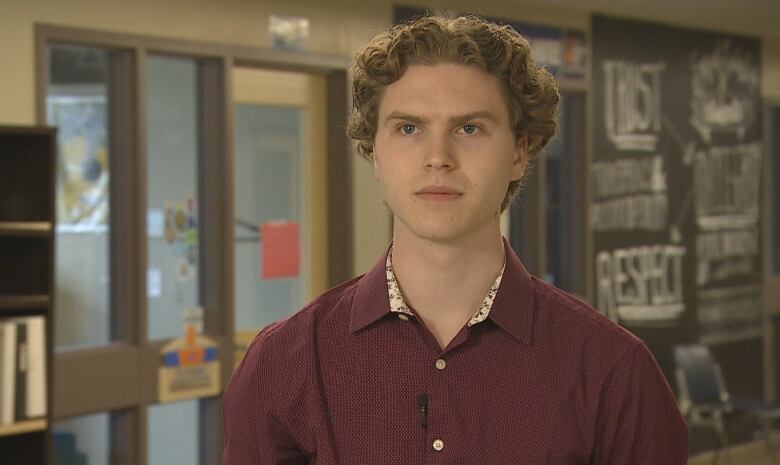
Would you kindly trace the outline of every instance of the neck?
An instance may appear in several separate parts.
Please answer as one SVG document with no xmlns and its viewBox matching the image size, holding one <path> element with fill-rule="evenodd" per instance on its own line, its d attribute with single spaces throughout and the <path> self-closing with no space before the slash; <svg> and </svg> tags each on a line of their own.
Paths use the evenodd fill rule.
<svg viewBox="0 0 780 465">
<path fill-rule="evenodd" d="M 476 312 L 502 268 L 506 256 L 499 226 L 497 221 L 494 227 L 488 228 L 481 234 L 451 242 L 439 242 L 420 238 L 400 228 L 394 228 L 392 256 L 393 269 L 405 300 L 429 326 L 448 325 L 460 328 Z"/>
</svg>

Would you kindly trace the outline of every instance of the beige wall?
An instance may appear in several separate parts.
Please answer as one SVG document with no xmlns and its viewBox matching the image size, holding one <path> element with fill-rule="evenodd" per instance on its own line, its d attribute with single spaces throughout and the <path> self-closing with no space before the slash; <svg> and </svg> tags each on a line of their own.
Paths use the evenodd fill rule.
<svg viewBox="0 0 780 465">
<path fill-rule="evenodd" d="M 780 100 L 780 38 L 773 38 L 771 39 L 765 39 L 762 44 L 762 65 L 763 69 L 762 82 L 762 94 L 764 97 L 776 100 Z"/>
<path fill-rule="evenodd" d="M 34 124 L 34 23 L 43 23 L 175 38 L 263 47 L 268 43 L 266 28 L 268 14 L 302 15 L 310 19 L 311 36 L 310 45 L 311 50 L 349 56 L 371 36 L 389 25 L 394 3 L 423 5 L 444 4 L 454 10 L 473 11 L 487 15 L 552 25 L 589 29 L 589 16 L 587 10 L 556 9 L 527 4 L 521 0 L 493 0 L 481 2 L 478 9 L 469 1 L 433 2 L 411 1 L 395 2 L 388 0 L 369 1 L 347 0 L 325 1 L 289 0 L 282 2 L 239 0 L 212 1 L 204 0 L 71 0 L 66 2 L 54 0 L 0 0 L 3 13 L 0 17 L 0 124 Z M 380 202 L 369 164 L 355 156 L 354 163 L 355 213 L 355 273 L 361 273 L 373 264 L 389 240 L 389 216 Z M 780 38 L 765 44 L 763 89 L 766 96 L 780 97 Z"/>
<path fill-rule="evenodd" d="M 265 2 L 245 0 L 210 1 L 206 0 L 72 0 L 65 2 L 53 0 L 31 0 L 24 2 L 0 0 L 3 10 L 0 20 L 0 54 L 2 65 L 0 76 L 0 124 L 34 124 L 35 118 L 34 23 L 42 23 L 175 38 L 263 47 L 268 45 L 266 27 L 269 14 L 300 15 L 310 18 L 310 50 L 351 56 L 358 47 L 391 22 L 393 2 L 388 0 L 370 2 L 345 0 L 331 1 L 288 0 L 283 2 Z M 353 199 L 355 214 L 355 252 L 353 267 L 356 273 L 362 273 L 374 263 L 389 241 L 390 217 L 379 198 L 369 164 L 356 156 L 353 164 L 355 195 Z M 587 28 L 589 19 L 585 13 L 569 13 L 536 7 L 531 11 L 514 3 L 510 8 L 503 1 L 495 1 L 481 9 L 483 14 L 535 21 L 564 26 Z M 473 4 L 465 1 L 447 3 L 452 9 L 473 10 Z"/>
</svg>

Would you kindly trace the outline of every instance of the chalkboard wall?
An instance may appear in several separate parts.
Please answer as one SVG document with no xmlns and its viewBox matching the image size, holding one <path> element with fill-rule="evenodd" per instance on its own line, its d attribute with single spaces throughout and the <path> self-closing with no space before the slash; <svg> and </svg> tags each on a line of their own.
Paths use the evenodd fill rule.
<svg viewBox="0 0 780 465">
<path fill-rule="evenodd" d="M 673 386 L 671 352 L 673 344 L 699 342 L 709 345 L 724 368 L 726 380 L 733 393 L 761 395 L 762 274 L 761 203 L 762 134 L 760 94 L 760 42 L 751 38 L 597 16 L 593 17 L 593 140 L 591 222 L 594 245 L 594 302 L 598 309 L 647 340 Z"/>
</svg>

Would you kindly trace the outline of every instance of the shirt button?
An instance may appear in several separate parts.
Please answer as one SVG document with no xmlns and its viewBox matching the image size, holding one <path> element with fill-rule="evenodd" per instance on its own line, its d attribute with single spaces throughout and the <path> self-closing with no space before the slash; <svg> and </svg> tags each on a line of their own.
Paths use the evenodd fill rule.
<svg viewBox="0 0 780 465">
<path fill-rule="evenodd" d="M 409 319 L 410 318 L 406 315 L 402 313 L 401 312 L 398 316 L 399 318 L 400 319 L 404 321 L 408 321 Z"/>
<path fill-rule="evenodd" d="M 443 450 L 444 446 L 444 442 L 440 439 L 436 439 L 433 443 L 433 448 L 437 451 L 439 451 Z"/>
<path fill-rule="evenodd" d="M 435 365 L 437 369 L 442 370 L 446 367 L 446 362 L 445 360 L 440 358 L 436 360 Z"/>
</svg>

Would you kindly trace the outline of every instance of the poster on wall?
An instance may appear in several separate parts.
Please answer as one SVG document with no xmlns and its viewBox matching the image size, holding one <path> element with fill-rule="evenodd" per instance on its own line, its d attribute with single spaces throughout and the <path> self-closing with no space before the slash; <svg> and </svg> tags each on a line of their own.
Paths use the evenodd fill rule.
<svg viewBox="0 0 780 465">
<path fill-rule="evenodd" d="M 176 264 L 175 274 L 177 281 L 182 283 L 194 281 L 197 276 L 198 254 L 199 248 L 197 207 L 193 198 L 189 197 L 185 203 L 166 202 L 164 209 L 164 235 L 165 241 Z"/>
<path fill-rule="evenodd" d="M 49 95 L 46 99 L 48 123 L 58 128 L 58 162 L 56 200 L 57 210 L 57 229 L 61 232 L 102 232 L 106 230 L 109 214 L 109 168 L 107 126 L 107 102 L 105 97 L 101 95 L 73 96 L 69 95 Z"/>
<path fill-rule="evenodd" d="M 160 355 L 158 373 L 158 402 L 170 402 L 218 395 L 221 388 L 219 346 L 217 342 L 205 336 L 203 323 L 204 313 L 203 307 L 194 307 L 183 310 L 184 323 L 183 328 L 183 337 L 174 339 L 163 346 L 160 350 Z"/>
<path fill-rule="evenodd" d="M 758 39 L 595 16 L 593 21 L 594 145 L 591 169 L 592 189 L 590 215 L 594 244 L 594 294 L 596 307 L 612 319 L 630 328 L 673 328 L 687 341 L 717 344 L 755 339 L 762 335 L 761 280 L 761 163 L 760 44 Z"/>
</svg>

